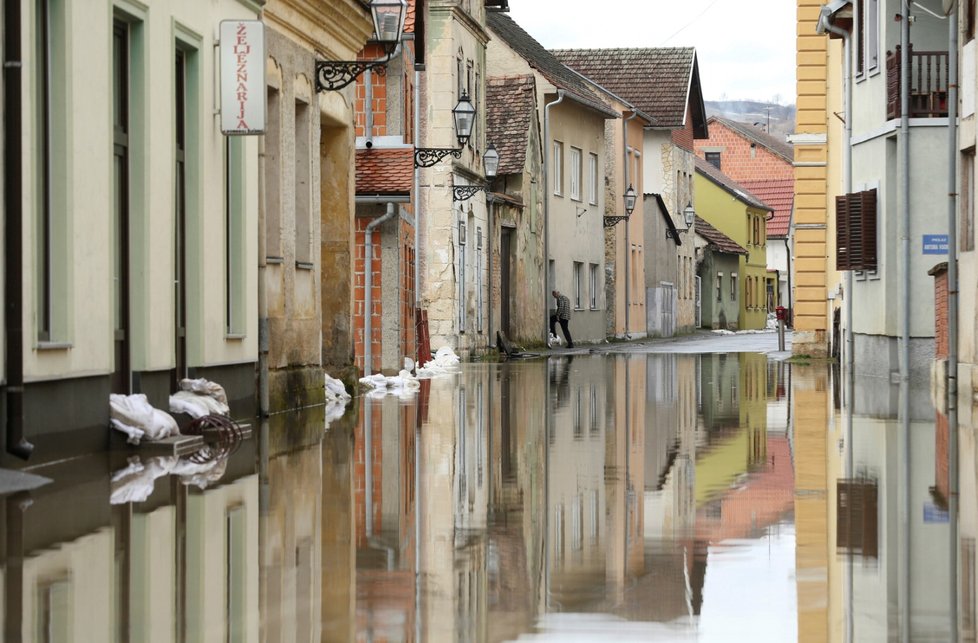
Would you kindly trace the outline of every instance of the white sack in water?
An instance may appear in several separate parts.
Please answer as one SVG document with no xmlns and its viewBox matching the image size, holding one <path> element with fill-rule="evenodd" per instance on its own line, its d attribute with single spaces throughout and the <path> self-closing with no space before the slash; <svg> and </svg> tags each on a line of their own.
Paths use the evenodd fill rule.
<svg viewBox="0 0 978 643">
<path fill-rule="evenodd" d="M 227 407 L 228 402 L 225 390 L 221 385 L 203 378 L 196 379 L 181 379 L 180 384 L 181 390 L 211 397 Z"/>
<path fill-rule="evenodd" d="M 325 381 L 326 399 L 330 401 L 335 401 L 343 400 L 347 401 L 351 399 L 351 395 L 346 390 L 344 385 L 341 381 L 325 373 Z"/>
<path fill-rule="evenodd" d="M 456 372 L 456 368 L 460 362 L 459 358 L 450 347 L 444 346 L 438 350 L 433 358 L 423 366 L 417 368 L 417 377 L 425 379 Z"/>
<path fill-rule="evenodd" d="M 140 439 L 157 440 L 180 434 L 176 421 L 167 413 L 151 406 L 144 394 L 126 395 L 110 394 L 110 420 L 113 427 L 129 436 L 127 441 L 133 444 L 139 444 Z"/>
<path fill-rule="evenodd" d="M 394 394 L 404 397 L 409 397 L 420 389 L 420 383 L 417 378 L 408 371 L 402 369 L 397 376 L 385 376 L 381 374 L 376 374 L 364 377 L 359 380 L 361 384 L 372 389 L 368 394 L 371 397 L 382 397 L 388 394 Z"/>
<path fill-rule="evenodd" d="M 170 396 L 169 400 L 170 412 L 175 413 L 185 413 L 196 419 L 211 414 L 227 416 L 229 412 L 229 407 L 215 398 L 182 390 Z"/>
</svg>

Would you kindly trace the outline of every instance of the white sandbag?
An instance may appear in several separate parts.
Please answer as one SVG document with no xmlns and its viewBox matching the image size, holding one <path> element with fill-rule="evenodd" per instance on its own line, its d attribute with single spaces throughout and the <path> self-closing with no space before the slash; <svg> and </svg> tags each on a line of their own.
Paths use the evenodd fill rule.
<svg viewBox="0 0 978 643">
<path fill-rule="evenodd" d="M 126 395 L 110 394 L 110 421 L 114 428 L 128 435 L 128 442 L 138 444 L 141 439 L 158 440 L 174 435 L 179 435 L 178 425 L 170 415 L 163 411 L 152 407 L 144 394 Z"/>
<path fill-rule="evenodd" d="M 170 396 L 169 400 L 170 412 L 175 413 L 185 413 L 196 419 L 209 414 L 215 414 L 227 416 L 229 412 L 229 407 L 215 398 L 182 390 Z"/>
<path fill-rule="evenodd" d="M 325 380 L 326 400 L 350 400 L 351 398 L 350 394 L 346 391 L 344 384 L 339 380 L 334 378 L 327 374 L 325 374 Z"/>
<path fill-rule="evenodd" d="M 211 397 L 227 407 L 228 402 L 225 390 L 221 385 L 203 378 L 196 379 L 181 379 L 180 384 L 181 390 Z"/>
</svg>

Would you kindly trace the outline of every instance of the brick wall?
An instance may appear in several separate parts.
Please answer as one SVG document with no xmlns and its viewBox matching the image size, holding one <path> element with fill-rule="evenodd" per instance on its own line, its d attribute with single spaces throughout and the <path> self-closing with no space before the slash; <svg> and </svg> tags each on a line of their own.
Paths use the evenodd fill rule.
<svg viewBox="0 0 978 643">
<path fill-rule="evenodd" d="M 705 148 L 723 148 L 720 153 L 721 171 L 738 182 L 775 179 L 791 180 L 794 176 L 792 164 L 759 144 L 752 145 L 750 141 L 717 121 L 712 121 L 709 128 L 709 139 L 695 141 L 695 149 L 697 156 L 705 159 Z"/>
<path fill-rule="evenodd" d="M 937 266 L 929 272 L 934 278 L 935 308 L 934 312 L 935 318 L 935 359 L 947 359 L 949 354 L 948 337 L 947 299 L 948 295 L 947 276 L 947 266 L 945 262 Z"/>
<path fill-rule="evenodd" d="M 387 127 L 387 76 L 374 71 L 370 74 L 372 89 L 373 121 L 372 136 L 384 136 L 388 134 Z M 361 137 L 365 136 L 366 120 L 366 83 L 367 73 L 357 77 L 356 86 L 355 121 L 356 125 L 356 136 Z M 383 48 L 378 45 L 369 45 L 361 52 L 360 59 L 369 60 L 380 58 L 385 55 Z"/>
</svg>

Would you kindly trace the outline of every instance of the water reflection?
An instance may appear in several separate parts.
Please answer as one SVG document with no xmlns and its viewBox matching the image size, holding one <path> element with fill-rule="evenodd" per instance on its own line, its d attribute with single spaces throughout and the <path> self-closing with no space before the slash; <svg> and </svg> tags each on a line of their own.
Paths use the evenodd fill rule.
<svg viewBox="0 0 978 643">
<path fill-rule="evenodd" d="M 466 364 L 457 376 L 427 381 L 413 399 L 366 398 L 327 428 L 322 408 L 273 417 L 218 468 L 195 474 L 177 461 L 114 454 L 58 464 L 41 471 L 56 483 L 3 501 L 3 621 L 6 641 L 419 641 L 626 640 L 781 641 L 950 640 L 952 586 L 960 589 L 960 638 L 974 641 L 976 616 L 976 443 L 971 429 L 961 431 L 962 495 L 958 583 L 951 573 L 949 427 L 925 392 L 912 391 L 911 415 L 900 415 L 900 394 L 887 382 L 858 382 L 853 392 L 825 366 L 793 367 L 753 354 L 590 355 L 503 364 Z"/>
</svg>

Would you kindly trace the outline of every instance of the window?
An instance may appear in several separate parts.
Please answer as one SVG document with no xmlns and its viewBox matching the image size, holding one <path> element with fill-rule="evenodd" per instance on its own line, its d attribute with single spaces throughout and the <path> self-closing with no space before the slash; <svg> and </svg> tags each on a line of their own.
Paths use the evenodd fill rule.
<svg viewBox="0 0 978 643">
<path fill-rule="evenodd" d="M 836 228 L 837 270 L 876 270 L 877 263 L 877 191 L 873 189 L 866 191 L 844 195 L 836 197 Z"/>
<path fill-rule="evenodd" d="M 245 277 L 247 268 L 245 261 L 244 198 L 245 190 L 244 151 L 247 140 L 243 137 L 230 136 L 225 139 L 226 198 L 225 203 L 226 241 L 226 329 L 228 335 L 241 336 L 245 331 Z"/>
<path fill-rule="evenodd" d="M 878 69 L 879 51 L 879 17 L 878 0 L 864 0 L 866 12 L 865 25 L 866 32 L 865 39 L 866 52 L 865 56 L 867 69 L 871 71 Z"/>
<path fill-rule="evenodd" d="M 309 104 L 301 100 L 295 100 L 295 182 L 294 186 L 295 198 L 295 264 L 297 268 L 312 269 L 311 208 L 311 109 Z"/>
<path fill-rule="evenodd" d="M 589 155 L 588 172 L 588 202 L 592 205 L 597 205 L 598 201 L 598 158 L 597 154 L 591 153 Z"/>
<path fill-rule="evenodd" d="M 573 267 L 573 281 L 574 305 L 576 309 L 583 309 L 583 295 L 582 291 L 583 285 L 583 262 L 574 262 Z"/>
<path fill-rule="evenodd" d="M 597 264 L 589 264 L 589 300 L 590 308 L 593 310 L 597 309 L 598 277 L 598 270 L 599 268 Z"/>
<path fill-rule="evenodd" d="M 581 201 L 582 165 L 582 150 L 571 146 L 570 151 L 570 198 L 577 201 Z"/>
<path fill-rule="evenodd" d="M 975 36 L 976 12 L 976 0 L 967 0 L 965 4 L 966 16 L 965 20 L 966 26 L 966 41 L 973 40 Z"/>
<path fill-rule="evenodd" d="M 282 257 L 281 236 L 281 210 L 282 206 L 281 173 L 282 136 L 281 131 L 282 121 L 279 91 L 270 87 L 267 91 L 267 129 L 264 137 L 265 147 L 265 161 L 264 165 L 265 177 L 264 187 L 265 191 L 265 248 L 266 256 L 279 263 Z"/>
<path fill-rule="evenodd" d="M 459 332 L 464 334 L 466 319 L 465 309 L 466 275 L 466 224 L 459 220 L 458 227 L 459 269 L 458 276 L 458 318 Z"/>
<path fill-rule="evenodd" d="M 722 298 L 723 286 L 722 282 L 723 280 L 723 272 L 718 272 L 716 276 L 716 302 L 722 302 Z"/>
<path fill-rule="evenodd" d="M 730 301 L 737 301 L 738 285 L 738 273 L 731 273 L 730 278 Z"/>
<path fill-rule="evenodd" d="M 477 333 L 483 333 L 483 278 L 482 259 L 483 239 L 481 227 L 476 227 L 476 251 L 475 255 L 476 263 L 476 279 L 477 301 Z"/>
<path fill-rule="evenodd" d="M 705 152 L 705 160 L 719 170 L 721 169 L 721 152 Z"/>
<path fill-rule="evenodd" d="M 65 7 L 63 0 L 39 0 L 35 3 L 36 61 L 35 107 L 36 211 L 36 285 L 37 340 L 44 342 L 68 339 L 68 274 L 70 263 L 69 257 L 67 171 L 68 109 L 67 79 Z M 116 60 L 116 125 L 118 130 L 121 121 L 128 147 L 128 60 Z M 128 28 L 124 26 L 125 44 L 128 50 Z"/>
<path fill-rule="evenodd" d="M 855 30 L 855 40 L 854 45 L 856 57 L 855 65 L 856 67 L 855 72 L 857 76 L 862 75 L 865 70 L 865 8 L 866 0 L 855 0 L 855 17 L 856 23 Z"/>
<path fill-rule="evenodd" d="M 553 158 L 553 171 L 554 195 L 559 196 L 563 196 L 563 143 L 559 141 L 554 141 Z"/>
<path fill-rule="evenodd" d="M 860 554 L 865 557 L 877 558 L 878 554 L 878 495 L 877 484 L 875 480 L 843 479 L 837 481 L 837 547 L 840 552 Z"/>
<path fill-rule="evenodd" d="M 961 211 L 960 215 L 961 225 L 961 250 L 973 249 L 973 220 L 975 199 L 974 195 L 975 189 L 975 148 L 973 147 L 962 152 L 961 167 L 961 177 L 960 200 Z"/>
</svg>

